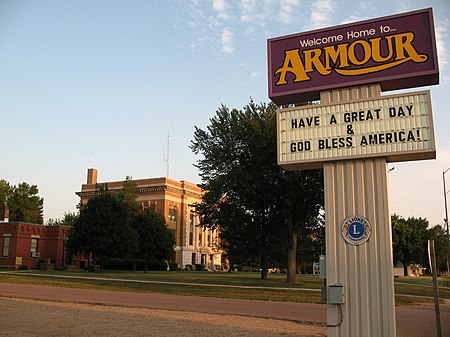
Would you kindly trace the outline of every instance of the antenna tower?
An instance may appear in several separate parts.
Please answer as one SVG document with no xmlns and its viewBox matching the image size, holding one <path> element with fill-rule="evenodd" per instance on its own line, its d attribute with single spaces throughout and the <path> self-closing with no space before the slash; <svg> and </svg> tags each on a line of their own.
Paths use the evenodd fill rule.
<svg viewBox="0 0 450 337">
<path fill-rule="evenodd" d="M 167 133 L 167 149 L 166 153 L 164 150 L 163 155 L 163 160 L 166 164 L 166 178 L 169 178 L 169 149 L 170 141 L 169 126 L 168 124 Z"/>
</svg>

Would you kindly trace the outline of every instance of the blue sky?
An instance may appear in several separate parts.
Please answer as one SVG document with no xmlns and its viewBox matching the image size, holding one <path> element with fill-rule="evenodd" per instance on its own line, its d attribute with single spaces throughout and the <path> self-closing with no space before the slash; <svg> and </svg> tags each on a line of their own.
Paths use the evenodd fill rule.
<svg viewBox="0 0 450 337">
<path fill-rule="evenodd" d="M 44 201 L 44 218 L 61 218 L 64 212 L 75 210 L 79 198 L 74 194 L 86 180 L 87 168 L 98 168 L 100 181 L 123 180 L 128 174 L 135 179 L 166 176 L 166 168 L 163 155 L 170 132 L 169 177 L 200 183 L 194 164 L 197 159 L 188 147 L 194 131 L 194 125 L 204 128 L 222 103 L 232 108 L 242 108 L 252 98 L 257 102 L 267 102 L 267 59 L 266 42 L 269 38 L 433 6 L 438 46 L 441 85 L 431 87 L 438 160 L 389 164 L 396 168 L 389 174 L 391 213 L 428 218 L 432 224 L 442 224 L 444 213 L 442 172 L 450 166 L 449 51 L 450 8 L 447 0 L 421 1 L 394 1 L 272 0 L 211 1 L 191 0 L 155 1 L 134 0 L 130 1 L 0 0 L 0 134 L 1 154 L 0 177 L 14 185 L 24 181 L 38 186 Z M 450 187 L 450 171 L 446 176 Z"/>
</svg>

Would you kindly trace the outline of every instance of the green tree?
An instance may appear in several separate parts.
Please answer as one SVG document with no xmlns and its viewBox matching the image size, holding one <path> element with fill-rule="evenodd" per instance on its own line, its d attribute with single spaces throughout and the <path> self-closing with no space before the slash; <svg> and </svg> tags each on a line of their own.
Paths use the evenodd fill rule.
<svg viewBox="0 0 450 337">
<path fill-rule="evenodd" d="M 61 221 L 61 225 L 64 225 L 69 227 L 73 227 L 79 216 L 79 213 L 77 212 L 72 212 L 68 211 L 70 212 L 65 212 Z"/>
<path fill-rule="evenodd" d="M 85 206 L 81 209 L 79 217 L 75 220 L 72 228 L 69 234 L 68 249 L 70 253 L 92 254 L 95 260 L 102 264 L 108 259 L 119 258 L 131 258 L 137 249 L 137 233 L 132 227 L 128 217 L 129 213 L 126 204 L 123 200 L 108 193 L 102 193 L 90 199 Z"/>
<path fill-rule="evenodd" d="M 437 225 L 428 229 L 428 239 L 435 241 L 436 264 L 438 271 L 447 271 L 448 247 L 448 236 L 445 229 L 441 225 Z"/>
<path fill-rule="evenodd" d="M 298 249 L 298 242 L 302 242 L 302 247 L 311 246 L 319 239 L 310 234 L 322 232 L 315 232 L 316 227 L 320 227 L 319 215 L 323 207 L 324 190 L 323 189 L 323 175 L 322 170 L 311 170 L 305 171 L 282 172 L 279 193 L 282 216 L 285 220 L 285 226 L 287 230 L 288 251 L 287 254 L 287 281 L 292 284 L 297 283 Z M 311 250 L 308 252 L 303 250 L 305 259 L 315 259 L 310 256 Z"/>
<path fill-rule="evenodd" d="M 18 221 L 32 223 L 43 224 L 43 207 L 44 199 L 38 196 L 39 190 L 36 185 L 30 185 L 24 182 L 16 186 L 13 186 L 7 199 L 10 215 L 10 221 Z"/>
<path fill-rule="evenodd" d="M 126 176 L 126 178 L 123 185 L 123 189 L 121 191 L 119 195 L 121 199 L 123 199 L 127 205 L 128 208 L 133 211 L 137 213 L 139 210 L 139 205 L 136 201 L 137 193 L 137 184 L 133 181 L 131 176 Z"/>
<path fill-rule="evenodd" d="M 175 242 L 172 232 L 167 227 L 164 217 L 151 209 L 146 209 L 148 210 L 138 212 L 138 213 L 133 220 L 133 226 L 138 235 L 138 255 L 140 260 L 144 262 L 145 270 L 147 274 L 148 262 L 169 260 L 173 258 Z"/>
<path fill-rule="evenodd" d="M 8 201 L 8 199 L 12 193 L 12 188 L 8 182 L 2 179 L 0 179 L 0 203 L 2 204 L 7 201 Z"/>
<path fill-rule="evenodd" d="M 74 227 L 73 226 L 79 215 L 75 212 L 65 212 L 62 219 L 57 219 L 49 218 L 46 223 L 47 226 L 57 226 L 61 225 L 70 227 Z"/>
<path fill-rule="evenodd" d="M 307 226 L 304 231 L 305 233 L 301 233 L 299 241 L 302 243 L 298 246 L 297 253 L 297 264 L 300 264 L 302 268 L 311 272 L 313 263 L 318 261 L 318 256 L 325 254 L 325 224 L 323 220 L 319 218 L 318 222 L 311 224 L 311 226 Z"/>
<path fill-rule="evenodd" d="M 258 106 L 251 102 L 243 111 L 231 110 L 222 105 L 206 131 L 197 128 L 190 148 L 197 154 L 202 154 L 204 158 L 199 160 L 197 165 L 204 184 L 203 188 L 218 202 L 227 204 L 226 213 L 232 218 L 246 219 L 244 229 L 239 235 L 233 227 L 241 225 L 228 221 L 220 224 L 223 239 L 229 244 L 236 241 L 236 235 L 241 236 L 242 241 L 248 242 L 249 236 L 256 244 L 246 246 L 247 249 L 255 249 L 250 254 L 259 256 L 262 271 L 261 278 L 267 278 L 267 268 L 271 234 L 269 217 L 274 198 L 273 191 L 270 185 L 270 181 L 277 169 L 274 163 L 276 148 L 272 148 L 271 138 L 274 134 L 273 127 L 268 125 L 274 120 L 263 117 L 270 115 L 265 105 Z M 217 218 L 219 223 L 224 217 Z M 268 156 L 271 162 L 267 163 Z M 206 200 L 211 197 L 207 195 Z"/>
<path fill-rule="evenodd" d="M 399 261 L 402 262 L 404 269 L 404 276 L 408 276 L 408 267 L 412 262 L 424 265 L 426 265 L 427 257 L 427 241 L 429 237 L 428 227 L 430 223 L 426 219 L 410 217 L 406 220 L 395 213 L 391 218 L 393 247 L 394 264 Z"/>
<path fill-rule="evenodd" d="M 290 229 L 290 246 L 294 253 L 291 257 L 295 266 L 296 253 L 296 243 L 291 240 L 298 237 L 300 228 L 306 227 L 317 215 L 323 197 L 315 198 L 323 191 L 321 173 L 287 173 L 276 164 L 276 107 L 273 103 L 256 105 L 252 100 L 243 110 L 230 110 L 222 104 L 205 131 L 196 127 L 191 147 L 195 154 L 201 154 L 203 158 L 198 160 L 197 165 L 206 192 L 201 205 L 197 205 L 197 209 L 202 218 L 202 225 L 220 228 L 222 242 L 230 257 L 240 256 L 242 260 L 258 258 L 261 265 L 261 278 L 267 278 L 267 266 L 278 254 L 280 250 L 286 251 L 280 242 L 283 233 Z M 315 179 L 321 182 L 305 189 L 306 184 Z M 289 197 L 282 197 L 286 193 L 295 197 L 294 201 Z"/>
</svg>

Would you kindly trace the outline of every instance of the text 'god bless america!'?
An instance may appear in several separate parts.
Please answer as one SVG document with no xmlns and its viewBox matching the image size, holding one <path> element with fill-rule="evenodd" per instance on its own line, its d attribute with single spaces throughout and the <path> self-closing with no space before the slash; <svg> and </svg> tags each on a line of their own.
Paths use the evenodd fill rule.
<svg viewBox="0 0 450 337">
<path fill-rule="evenodd" d="M 290 123 L 291 129 L 320 127 L 325 125 L 329 126 L 345 124 L 345 133 L 336 137 L 322 138 L 314 140 L 306 140 L 291 142 L 290 147 L 291 152 L 297 152 L 314 150 L 321 150 L 347 148 L 357 146 L 365 146 L 404 142 L 417 141 L 421 140 L 420 130 L 396 130 L 376 133 L 360 134 L 354 127 L 361 123 L 389 118 L 402 118 L 414 116 L 414 104 L 396 107 L 390 107 L 387 109 L 377 108 L 364 110 L 352 111 L 326 116 L 308 116 L 290 119 Z"/>
</svg>

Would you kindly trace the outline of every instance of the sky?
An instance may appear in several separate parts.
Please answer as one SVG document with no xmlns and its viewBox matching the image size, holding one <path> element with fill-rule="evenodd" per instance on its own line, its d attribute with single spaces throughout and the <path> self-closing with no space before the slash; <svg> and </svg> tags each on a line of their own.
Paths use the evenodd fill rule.
<svg viewBox="0 0 450 337">
<path fill-rule="evenodd" d="M 431 89 L 437 153 L 437 160 L 431 160 L 389 164 L 390 211 L 406 218 L 414 216 L 428 219 L 431 225 L 442 224 L 444 215 L 443 171 L 450 167 L 450 64 L 450 6 L 448 0 L 408 1 L 260 0 L 174 0 L 170 1 L 126 0 L 0 0 L 0 178 L 14 185 L 24 182 L 38 186 L 40 196 L 44 198 L 44 218 L 62 218 L 64 213 L 75 211 L 79 199 L 75 194 L 86 181 L 87 168 L 98 168 L 98 181 L 118 181 L 130 176 L 134 179 L 166 176 L 168 170 L 170 178 L 201 183 L 194 164 L 198 159 L 189 148 L 196 127 L 205 128 L 221 104 L 240 109 L 252 99 L 256 102 L 269 102 L 267 84 L 267 39 L 290 34 L 429 7 L 433 7 L 440 71 L 440 84 L 414 90 Z M 450 171 L 445 176 L 450 190 Z"/>
</svg>

